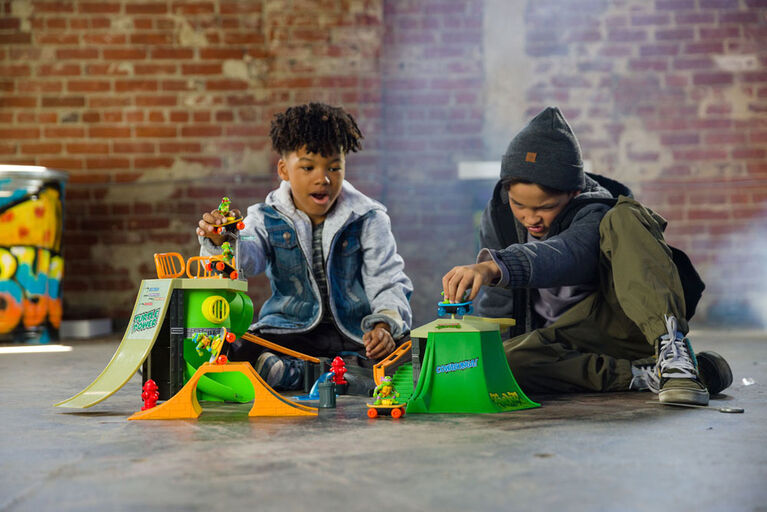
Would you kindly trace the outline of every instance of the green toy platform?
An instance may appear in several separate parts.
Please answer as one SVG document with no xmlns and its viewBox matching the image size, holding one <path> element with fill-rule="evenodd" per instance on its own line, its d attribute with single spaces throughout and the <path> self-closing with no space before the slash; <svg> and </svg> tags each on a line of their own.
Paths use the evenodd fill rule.
<svg viewBox="0 0 767 512">
<path fill-rule="evenodd" d="M 465 316 L 459 319 L 441 318 L 411 331 L 413 346 L 414 379 L 417 383 L 407 406 L 407 413 L 497 413 L 539 407 L 540 405 L 530 400 L 519 387 L 508 365 L 500 336 L 500 326 L 504 324 L 504 320 Z"/>
</svg>

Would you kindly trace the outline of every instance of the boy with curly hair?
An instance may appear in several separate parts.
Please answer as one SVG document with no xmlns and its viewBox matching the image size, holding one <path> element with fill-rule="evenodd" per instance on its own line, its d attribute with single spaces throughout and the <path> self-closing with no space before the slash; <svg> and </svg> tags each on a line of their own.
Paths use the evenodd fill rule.
<svg viewBox="0 0 767 512">
<path fill-rule="evenodd" d="M 291 107 L 273 118 L 270 135 L 273 147 L 280 155 L 276 171 L 282 180 L 280 187 L 267 195 L 265 202 L 248 207 L 237 257 L 244 276 L 251 276 L 265 272 L 270 282 L 272 294 L 261 307 L 258 320 L 250 330 L 281 346 L 316 357 L 333 357 L 339 354 L 356 353 L 358 362 L 369 367 L 367 361 L 381 359 L 393 352 L 398 342 L 409 332 L 412 315 L 409 303 L 413 285 L 404 272 L 404 262 L 398 253 L 385 207 L 357 190 L 345 179 L 346 154 L 360 150 L 363 136 L 352 116 L 342 109 L 317 102 Z M 250 360 L 258 372 L 271 386 L 283 389 L 298 389 L 302 384 L 303 361 L 267 352 L 253 344 L 237 341 L 230 352 L 231 360 Z M 203 215 L 197 229 L 203 257 L 220 254 L 224 236 L 216 233 L 215 227 L 225 221 L 217 209 Z"/>
</svg>

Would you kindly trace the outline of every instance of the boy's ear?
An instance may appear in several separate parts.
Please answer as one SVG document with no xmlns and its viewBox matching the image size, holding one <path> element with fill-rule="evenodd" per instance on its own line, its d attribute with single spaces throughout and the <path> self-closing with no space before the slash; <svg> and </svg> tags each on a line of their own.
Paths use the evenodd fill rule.
<svg viewBox="0 0 767 512">
<path fill-rule="evenodd" d="M 280 158 L 277 165 L 278 174 L 280 178 L 284 181 L 289 181 L 289 176 L 287 170 L 287 164 L 283 158 Z"/>
</svg>

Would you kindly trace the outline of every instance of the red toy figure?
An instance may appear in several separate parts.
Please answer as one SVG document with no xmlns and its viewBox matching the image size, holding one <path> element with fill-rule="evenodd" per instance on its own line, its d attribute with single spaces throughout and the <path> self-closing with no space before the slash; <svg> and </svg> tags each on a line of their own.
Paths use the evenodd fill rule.
<svg viewBox="0 0 767 512">
<path fill-rule="evenodd" d="M 152 408 L 156 406 L 156 403 L 159 398 L 158 386 L 152 379 L 147 380 L 142 389 L 143 391 L 141 397 L 144 402 L 144 406 L 140 410 L 144 410 Z"/>
<path fill-rule="evenodd" d="M 330 370 L 333 374 L 332 381 L 337 385 L 342 385 L 349 383 L 344 379 L 344 375 L 346 372 L 345 364 L 343 360 L 340 356 L 336 356 L 331 364 Z"/>
</svg>

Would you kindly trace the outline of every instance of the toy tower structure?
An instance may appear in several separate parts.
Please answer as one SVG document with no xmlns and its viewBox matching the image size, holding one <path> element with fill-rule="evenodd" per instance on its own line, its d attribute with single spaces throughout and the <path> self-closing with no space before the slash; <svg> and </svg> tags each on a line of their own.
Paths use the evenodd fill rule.
<svg viewBox="0 0 767 512">
<path fill-rule="evenodd" d="M 539 407 L 540 405 L 530 400 L 519 387 L 510 369 L 504 352 L 500 335 L 500 326 L 509 323 L 505 320 L 465 316 L 461 319 L 441 318 L 411 331 L 413 367 L 414 392 L 408 403 L 407 413 L 494 413 Z"/>
</svg>

